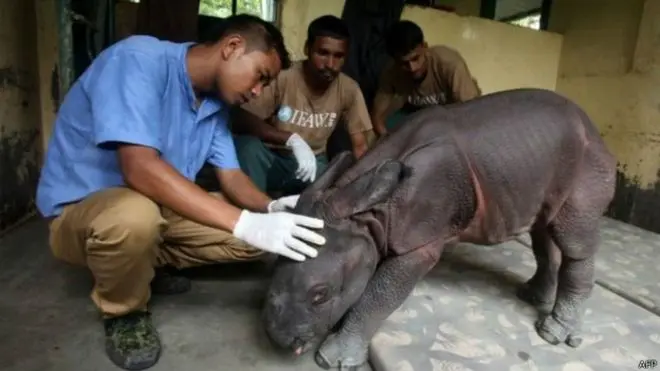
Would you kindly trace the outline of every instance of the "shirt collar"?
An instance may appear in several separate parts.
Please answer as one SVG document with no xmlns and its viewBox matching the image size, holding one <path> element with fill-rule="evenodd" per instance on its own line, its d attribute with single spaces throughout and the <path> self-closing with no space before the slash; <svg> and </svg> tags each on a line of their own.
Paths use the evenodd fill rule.
<svg viewBox="0 0 660 371">
<path fill-rule="evenodd" d="M 198 110 L 195 103 L 196 101 L 196 97 L 188 71 L 188 67 L 186 61 L 186 56 L 189 48 L 196 44 L 195 42 L 186 42 L 181 44 L 181 47 L 178 60 L 180 64 L 179 73 L 180 81 L 182 81 L 184 90 L 187 97 L 188 104 L 191 110 L 196 111 Z M 204 97 L 198 109 L 202 111 L 204 117 L 214 114 L 226 108 L 226 105 L 217 98 Z"/>
</svg>

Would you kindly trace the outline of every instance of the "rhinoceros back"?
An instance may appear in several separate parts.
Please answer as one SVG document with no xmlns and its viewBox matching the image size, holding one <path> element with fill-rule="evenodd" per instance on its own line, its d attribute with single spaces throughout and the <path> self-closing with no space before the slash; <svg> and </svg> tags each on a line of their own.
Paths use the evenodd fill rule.
<svg viewBox="0 0 660 371">
<path fill-rule="evenodd" d="M 395 254 L 402 254 L 437 237 L 446 238 L 446 226 L 438 225 L 439 217 L 435 215 L 419 215 L 431 210 L 448 210 L 446 195 L 451 195 L 453 202 L 463 203 L 454 211 L 452 223 L 462 224 L 455 216 L 467 215 L 477 227 L 470 239 L 477 243 L 495 243 L 506 240 L 519 233 L 525 232 L 537 217 L 549 219 L 554 215 L 573 186 L 585 149 L 585 135 L 595 141 L 601 141 L 596 131 L 579 107 L 553 92 L 534 89 L 519 89 L 485 96 L 466 103 L 443 107 L 439 106 L 426 109 L 409 116 L 397 130 L 371 150 L 337 182 L 344 184 L 387 159 L 398 159 L 413 169 L 414 176 L 393 195 L 395 201 L 389 210 L 390 248 Z M 473 193 L 478 187 L 484 196 L 477 205 Z M 476 175 L 476 185 L 470 177 L 470 170 Z M 475 209 L 482 212 L 473 218 Z M 442 197 L 438 190 L 446 193 Z"/>
<path fill-rule="evenodd" d="M 483 196 L 482 232 L 485 242 L 497 243 L 515 234 L 526 231 L 537 218 L 548 220 L 552 218 L 570 192 L 580 168 L 587 142 L 586 132 L 593 129 L 590 122 L 584 122 L 586 117 L 576 105 L 553 92 L 529 89 L 494 94 L 468 105 L 457 106 L 451 110 L 462 149 L 466 154 L 478 180 Z"/>
</svg>

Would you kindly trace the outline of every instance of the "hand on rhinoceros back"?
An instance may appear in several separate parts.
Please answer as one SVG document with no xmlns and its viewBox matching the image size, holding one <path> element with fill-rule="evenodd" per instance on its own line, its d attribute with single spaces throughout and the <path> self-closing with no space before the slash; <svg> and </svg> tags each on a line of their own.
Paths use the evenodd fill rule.
<svg viewBox="0 0 660 371">
<path fill-rule="evenodd" d="M 307 243 L 312 243 L 319 246 L 325 244 L 326 238 L 310 229 L 321 229 L 324 224 L 323 220 L 286 212 L 279 211 L 270 213 L 256 213 L 243 210 L 233 230 L 233 235 L 256 248 L 290 258 L 297 261 L 304 261 L 308 257 L 315 258 L 318 254 L 318 250 Z"/>
<path fill-rule="evenodd" d="M 282 211 L 287 211 L 287 209 L 294 209 L 299 199 L 299 195 L 294 195 L 292 196 L 287 196 L 279 198 L 270 202 L 268 205 L 267 209 L 269 213 L 277 212 Z"/>
<path fill-rule="evenodd" d="M 310 147 L 301 136 L 296 133 L 293 133 L 286 142 L 286 146 L 292 149 L 294 156 L 296 159 L 298 164 L 298 168 L 296 171 L 296 178 L 303 181 L 314 182 L 316 175 L 316 157 Z"/>
</svg>

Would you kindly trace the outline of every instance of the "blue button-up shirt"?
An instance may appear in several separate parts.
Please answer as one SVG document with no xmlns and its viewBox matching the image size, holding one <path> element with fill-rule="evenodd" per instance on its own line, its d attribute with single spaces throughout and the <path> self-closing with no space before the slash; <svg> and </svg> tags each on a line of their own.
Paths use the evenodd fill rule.
<svg viewBox="0 0 660 371">
<path fill-rule="evenodd" d="M 132 36 L 117 43 L 103 51 L 72 86 L 59 110 L 47 151 L 37 190 L 36 203 L 39 210 L 46 217 L 58 215 L 64 204 L 82 199 L 91 193 L 110 187 L 125 186 L 116 153 L 107 143 L 122 142 L 152 147 L 159 151 L 163 159 L 192 181 L 206 161 L 218 168 L 231 169 L 239 168 L 236 152 L 229 128 L 227 107 L 220 100 L 207 98 L 196 109 L 195 96 L 187 70 L 186 53 L 192 43 L 173 43 L 146 36 Z"/>
</svg>

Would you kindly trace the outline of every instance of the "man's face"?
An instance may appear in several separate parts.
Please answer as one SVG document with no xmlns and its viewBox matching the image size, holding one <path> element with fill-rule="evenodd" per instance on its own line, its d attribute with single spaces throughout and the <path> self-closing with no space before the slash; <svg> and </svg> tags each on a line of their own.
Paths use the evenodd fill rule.
<svg viewBox="0 0 660 371">
<path fill-rule="evenodd" d="M 317 37 L 312 43 L 308 45 L 305 51 L 310 63 L 311 71 L 316 79 L 321 82 L 330 83 L 338 76 L 344 64 L 348 46 L 346 40 L 323 36 L 324 37 Z"/>
<path fill-rule="evenodd" d="M 407 54 L 403 56 L 396 59 L 398 66 L 412 77 L 413 80 L 418 81 L 423 79 L 426 75 L 427 68 L 426 57 L 425 53 L 427 48 L 426 43 L 425 43 L 418 46 Z"/>
<path fill-rule="evenodd" d="M 274 49 L 267 52 L 255 50 L 246 53 L 246 40 L 240 37 L 230 38 L 220 47 L 224 62 L 218 66 L 216 76 L 216 89 L 220 99 L 231 105 L 240 105 L 260 95 L 264 87 L 268 85 L 279 73 L 281 69 L 281 62 L 278 55 Z"/>
</svg>

